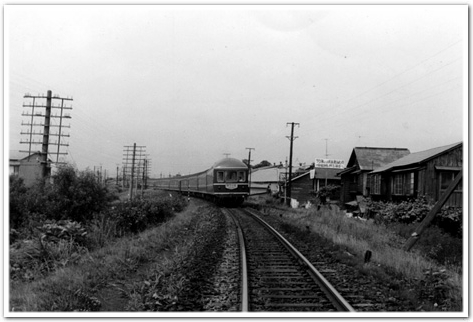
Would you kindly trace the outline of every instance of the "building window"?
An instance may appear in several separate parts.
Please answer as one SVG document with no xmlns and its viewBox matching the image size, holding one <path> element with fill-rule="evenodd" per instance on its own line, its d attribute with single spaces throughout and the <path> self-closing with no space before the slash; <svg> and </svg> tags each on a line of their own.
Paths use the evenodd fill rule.
<svg viewBox="0 0 473 322">
<path fill-rule="evenodd" d="M 406 194 L 409 195 L 414 195 L 414 173 L 412 172 L 407 174 L 406 173 L 407 185 L 407 189 L 408 189 Z"/>
<path fill-rule="evenodd" d="M 403 189 L 403 181 L 402 183 L 403 176 L 400 174 L 398 174 L 394 176 L 393 183 L 393 194 L 396 195 L 402 195 Z"/>
<path fill-rule="evenodd" d="M 454 181 L 455 177 L 458 173 L 459 172 L 448 171 L 450 172 L 440 172 L 440 190 L 441 194 L 446 191 L 449 185 Z M 462 190 L 462 179 L 457 186 L 454 191 L 459 192 L 463 191 Z"/>
<path fill-rule="evenodd" d="M 392 186 L 392 191 L 393 195 L 414 195 L 414 172 L 409 172 L 411 173 L 397 174 L 393 177 Z"/>
<path fill-rule="evenodd" d="M 371 193 L 379 195 L 381 192 L 381 175 L 377 174 L 371 177 Z"/>
</svg>

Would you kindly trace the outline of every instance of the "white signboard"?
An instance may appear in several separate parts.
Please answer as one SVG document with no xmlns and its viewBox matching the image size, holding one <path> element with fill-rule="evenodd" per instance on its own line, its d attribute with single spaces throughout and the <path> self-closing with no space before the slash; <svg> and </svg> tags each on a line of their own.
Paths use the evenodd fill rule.
<svg viewBox="0 0 473 322">
<path fill-rule="evenodd" d="M 329 168 L 344 169 L 345 167 L 345 161 L 343 160 L 328 159 L 324 159 L 316 158 L 315 161 L 315 167 L 318 168 Z"/>
</svg>

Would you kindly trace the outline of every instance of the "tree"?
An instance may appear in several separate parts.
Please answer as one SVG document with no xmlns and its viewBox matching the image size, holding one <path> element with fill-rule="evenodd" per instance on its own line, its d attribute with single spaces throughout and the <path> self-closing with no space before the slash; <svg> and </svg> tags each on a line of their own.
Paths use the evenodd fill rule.
<svg viewBox="0 0 473 322">
<path fill-rule="evenodd" d="M 252 167 L 256 169 L 257 168 L 270 166 L 273 164 L 269 162 L 270 161 L 264 160 L 262 161 L 258 164 Z"/>
</svg>

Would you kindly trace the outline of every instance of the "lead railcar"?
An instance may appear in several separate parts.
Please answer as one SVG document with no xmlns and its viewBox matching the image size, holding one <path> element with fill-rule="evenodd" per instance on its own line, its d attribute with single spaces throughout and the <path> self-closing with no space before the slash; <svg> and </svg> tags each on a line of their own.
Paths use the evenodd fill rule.
<svg viewBox="0 0 473 322">
<path fill-rule="evenodd" d="M 249 195 L 248 176 L 248 169 L 247 165 L 238 159 L 230 158 L 224 158 L 214 164 L 210 169 L 194 174 L 182 176 L 176 176 L 169 178 L 157 179 L 155 186 L 161 189 L 166 190 L 177 191 L 183 194 L 200 197 L 227 205 L 237 205 L 242 203 Z"/>
</svg>

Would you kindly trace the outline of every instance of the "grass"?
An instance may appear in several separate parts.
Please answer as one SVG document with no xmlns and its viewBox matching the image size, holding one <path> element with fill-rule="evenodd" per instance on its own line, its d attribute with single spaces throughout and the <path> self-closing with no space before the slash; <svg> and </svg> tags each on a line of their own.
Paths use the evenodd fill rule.
<svg viewBox="0 0 473 322">
<path fill-rule="evenodd" d="M 381 267 L 388 272 L 405 279 L 417 281 L 425 281 L 433 291 L 443 289 L 442 297 L 448 299 L 451 310 L 461 311 L 462 295 L 462 284 L 461 267 L 441 265 L 424 253 L 422 247 L 414 248 L 409 252 L 402 250 L 405 238 L 397 234 L 399 228 L 392 229 L 383 225 L 377 225 L 371 220 L 366 221 L 347 217 L 336 205 L 330 208 L 322 207 L 318 212 L 316 208 L 306 209 L 291 209 L 287 208 L 284 212 L 283 219 L 286 223 L 304 230 L 309 229 L 326 238 L 355 256 L 359 261 L 358 268 L 372 274 L 383 275 L 382 271 L 376 267 Z M 282 212 L 280 208 L 265 207 L 264 211 L 268 214 L 279 217 Z M 368 249 L 372 252 L 371 263 L 367 265 L 361 260 Z M 271 201 L 266 201 L 262 204 L 271 205 Z M 437 243 L 442 242 L 437 239 Z"/>
<path fill-rule="evenodd" d="M 178 214 L 174 218 L 158 227 L 153 228 L 136 235 L 115 240 L 115 241 L 95 251 L 82 255 L 75 265 L 64 265 L 45 277 L 29 282 L 10 283 L 10 311 L 95 311 L 100 309 L 100 302 L 95 295 L 102 289 L 117 281 L 126 280 L 142 265 L 153 263 L 158 267 L 167 260 L 165 254 L 170 252 L 179 247 L 185 247 L 186 236 L 191 232 L 193 223 L 193 213 L 197 208 L 190 206 L 186 210 Z"/>
</svg>

